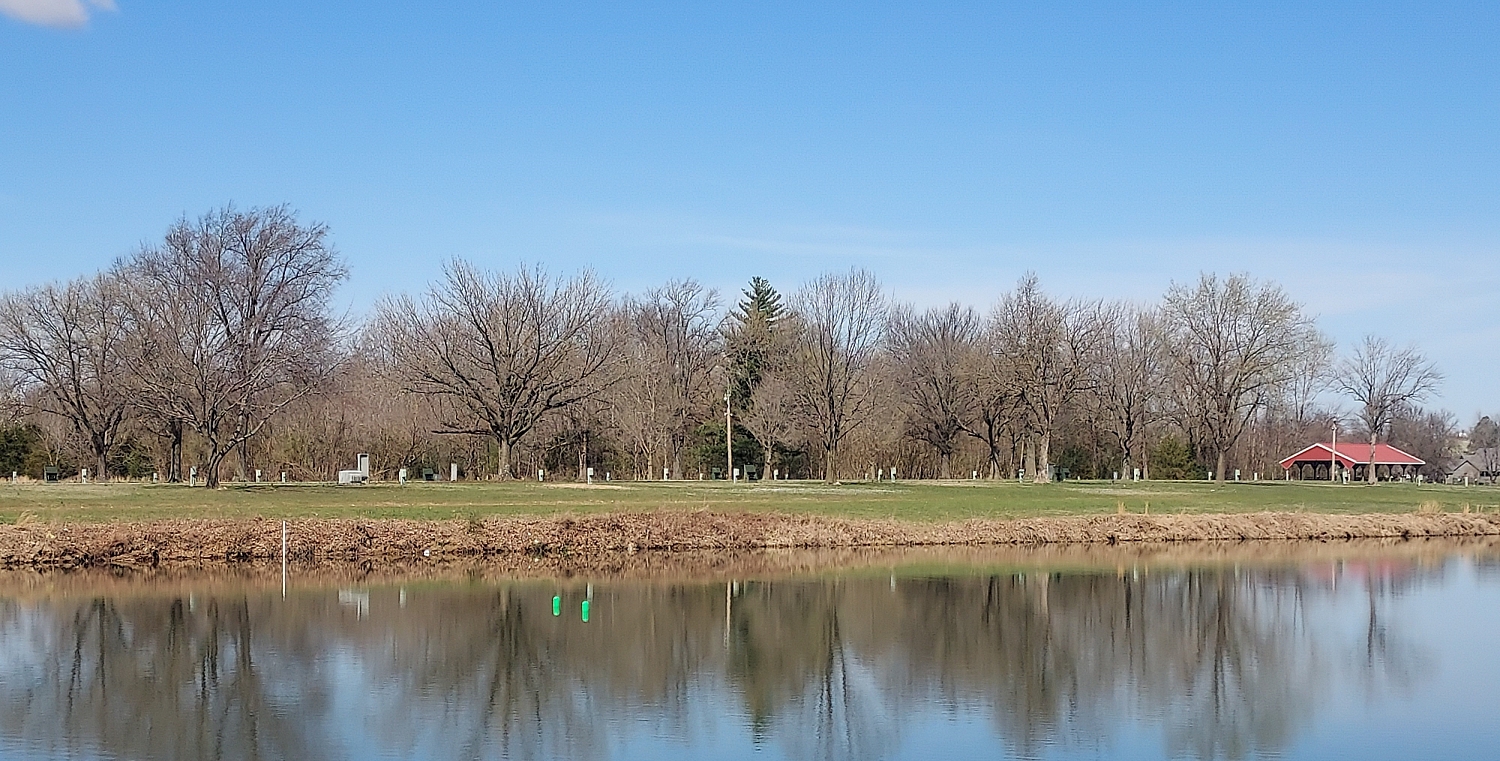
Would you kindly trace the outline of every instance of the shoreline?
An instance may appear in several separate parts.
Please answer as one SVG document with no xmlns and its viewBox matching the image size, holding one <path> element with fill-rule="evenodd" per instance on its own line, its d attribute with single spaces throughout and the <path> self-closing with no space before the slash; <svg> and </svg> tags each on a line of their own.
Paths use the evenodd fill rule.
<svg viewBox="0 0 1500 761">
<path fill-rule="evenodd" d="M 298 563 L 345 562 L 367 569 L 498 559 L 504 565 L 622 566 L 639 554 L 881 548 L 1102 545 L 1163 545 L 1205 542 L 1321 542 L 1372 539 L 1500 537 L 1500 513 L 1330 514 L 1277 512 L 1157 515 L 1132 514 L 1008 519 L 969 519 L 929 523 L 891 519 L 838 518 L 767 512 L 653 511 L 461 520 L 314 518 L 288 520 L 288 561 Z M 182 519 L 111 523 L 26 522 L 0 526 L 0 569 L 150 569 L 195 566 L 231 566 L 281 560 L 281 520 L 253 519 Z"/>
</svg>

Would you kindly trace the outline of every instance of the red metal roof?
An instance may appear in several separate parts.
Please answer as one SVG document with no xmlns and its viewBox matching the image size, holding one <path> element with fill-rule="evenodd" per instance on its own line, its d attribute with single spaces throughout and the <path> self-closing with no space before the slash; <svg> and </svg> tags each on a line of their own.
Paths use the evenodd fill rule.
<svg viewBox="0 0 1500 761">
<path fill-rule="evenodd" d="M 1345 467 L 1368 464 L 1372 461 L 1370 444 L 1366 442 L 1338 442 L 1337 454 L 1340 464 Z M 1373 460 L 1376 465 L 1410 465 L 1415 466 L 1426 465 L 1425 461 L 1387 444 L 1375 444 Z M 1312 445 L 1281 461 L 1282 469 L 1288 469 L 1296 462 L 1330 462 L 1334 456 L 1332 444 L 1320 442 Z"/>
</svg>

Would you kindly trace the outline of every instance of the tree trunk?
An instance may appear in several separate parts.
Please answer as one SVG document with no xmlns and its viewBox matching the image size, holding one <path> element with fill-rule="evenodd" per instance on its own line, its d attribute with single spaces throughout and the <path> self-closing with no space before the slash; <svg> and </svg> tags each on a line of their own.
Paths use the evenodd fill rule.
<svg viewBox="0 0 1500 761">
<path fill-rule="evenodd" d="M 1037 464 L 1035 448 L 1033 440 L 1029 436 L 1023 445 L 1023 467 L 1028 475 L 1035 479 L 1037 471 Z"/>
<path fill-rule="evenodd" d="M 1370 444 L 1370 461 L 1367 467 L 1367 482 L 1375 485 L 1378 481 L 1375 460 L 1375 454 L 1377 442 L 1377 434 L 1372 433 Z"/>
<path fill-rule="evenodd" d="M 512 445 L 509 441 L 502 437 L 497 437 L 498 447 L 497 477 L 503 481 L 513 480 L 514 476 L 511 461 Z"/>
<path fill-rule="evenodd" d="M 223 461 L 228 452 L 221 452 L 216 446 L 211 445 L 209 449 L 209 455 L 203 475 L 205 487 L 214 490 L 220 486 L 219 472 Z"/>
<path fill-rule="evenodd" d="M 243 481 L 249 481 L 250 468 L 249 470 L 248 439 L 239 443 L 235 448 L 237 455 L 238 480 Z"/>
<path fill-rule="evenodd" d="M 1226 461 L 1226 452 L 1221 448 L 1217 455 L 1217 461 L 1215 475 L 1215 481 L 1217 485 L 1223 485 L 1225 481 Z"/>
<path fill-rule="evenodd" d="M 102 443 L 95 444 L 95 461 L 96 469 L 94 473 L 95 480 L 102 483 L 106 477 L 109 445 Z"/>
<path fill-rule="evenodd" d="M 825 473 L 824 478 L 825 482 L 834 482 L 835 470 L 836 448 L 832 447 L 825 447 Z"/>
<path fill-rule="evenodd" d="M 761 474 L 761 479 L 764 480 L 767 475 L 773 475 L 772 466 L 772 456 L 773 452 L 770 444 L 763 447 L 763 462 Z"/>
<path fill-rule="evenodd" d="M 1042 432 L 1036 436 L 1035 444 L 1036 458 L 1036 468 L 1033 483 L 1043 484 L 1052 482 L 1050 463 L 1050 433 Z"/>
<path fill-rule="evenodd" d="M 951 452 L 942 452 L 940 455 L 940 478 L 946 480 L 951 478 Z"/>
<path fill-rule="evenodd" d="M 184 423 L 180 420 L 173 420 L 168 423 L 170 437 L 169 458 L 167 480 L 173 483 L 178 483 L 182 481 L 183 470 L 182 465 L 182 457 L 184 433 Z"/>
</svg>

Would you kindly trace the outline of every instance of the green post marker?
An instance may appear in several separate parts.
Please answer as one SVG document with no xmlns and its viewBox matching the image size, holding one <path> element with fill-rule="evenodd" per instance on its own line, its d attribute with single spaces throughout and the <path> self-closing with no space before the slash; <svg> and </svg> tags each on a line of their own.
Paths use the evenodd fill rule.
<svg viewBox="0 0 1500 761">
<path fill-rule="evenodd" d="M 561 614 L 561 596 L 554 596 L 552 603 L 552 610 L 555 617 Z"/>
<path fill-rule="evenodd" d="M 589 619 L 590 605 L 590 601 L 586 599 L 581 602 L 581 618 L 583 622 L 587 623 Z"/>
</svg>

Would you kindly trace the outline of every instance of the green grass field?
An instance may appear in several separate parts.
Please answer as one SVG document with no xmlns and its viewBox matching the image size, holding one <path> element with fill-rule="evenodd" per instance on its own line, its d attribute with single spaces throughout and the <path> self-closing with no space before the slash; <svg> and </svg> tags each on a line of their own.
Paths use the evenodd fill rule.
<svg viewBox="0 0 1500 761">
<path fill-rule="evenodd" d="M 1500 488 L 1402 484 L 1357 485 L 1293 482 L 1236 483 L 1218 487 L 1206 482 L 1070 482 L 1043 486 L 977 481 L 825 484 L 817 481 L 739 484 L 692 482 L 620 482 L 596 485 L 517 483 L 428 483 L 339 487 L 328 485 L 275 485 L 235 486 L 213 491 L 174 485 L 114 484 L 0 484 L 0 522 L 30 521 L 99 522 L 172 518 L 246 518 L 349 517 L 426 519 L 477 518 L 493 515 L 545 515 L 569 512 L 670 510 L 771 511 L 832 516 L 943 520 L 977 517 L 1025 517 L 1106 514 L 1123 510 L 1134 513 L 1223 513 L 1269 511 L 1299 511 L 1348 514 L 1500 510 Z"/>
</svg>

